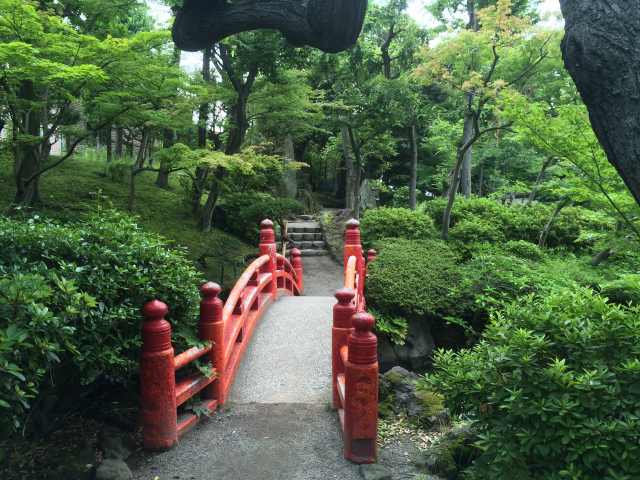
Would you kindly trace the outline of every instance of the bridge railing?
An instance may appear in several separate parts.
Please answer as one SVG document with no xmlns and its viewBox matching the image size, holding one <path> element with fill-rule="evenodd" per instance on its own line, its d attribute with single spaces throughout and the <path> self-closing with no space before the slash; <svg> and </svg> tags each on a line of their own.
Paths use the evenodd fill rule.
<svg viewBox="0 0 640 480">
<path fill-rule="evenodd" d="M 370 250 L 365 262 L 360 236 L 359 223 L 355 220 L 351 220 L 346 224 L 343 261 L 344 265 L 344 287 L 336 292 L 337 303 L 333 310 L 332 349 L 332 374 L 333 406 L 338 412 L 343 434 L 345 458 L 357 463 L 372 463 L 376 461 L 377 453 L 378 383 L 377 339 L 373 331 L 375 320 L 366 310 L 365 288 L 367 265 L 376 258 L 375 250 Z"/>
<path fill-rule="evenodd" d="M 197 423 L 197 416 L 193 414 L 184 414 L 178 417 L 177 408 L 200 393 L 200 407 L 212 411 L 225 402 L 240 362 L 257 324 L 268 306 L 281 295 L 303 295 L 303 268 L 300 251 L 296 249 L 291 250 L 291 261 L 277 253 L 273 223 L 265 219 L 260 226 L 260 256 L 248 266 L 231 291 L 225 304 L 219 297 L 221 286 L 209 281 L 200 287 L 202 298 L 200 306 L 199 337 L 206 346 L 191 348 L 179 354 L 174 354 L 171 326 L 165 318 L 169 310 L 167 305 L 158 300 L 149 301 L 143 308 L 144 321 L 142 328 L 143 347 L 140 364 L 141 402 L 141 418 L 143 430 L 143 443 L 146 449 L 158 450 L 171 448 L 185 432 Z M 210 375 L 198 373 L 176 377 L 178 371 L 200 358 L 205 358 L 213 369 Z"/>
</svg>

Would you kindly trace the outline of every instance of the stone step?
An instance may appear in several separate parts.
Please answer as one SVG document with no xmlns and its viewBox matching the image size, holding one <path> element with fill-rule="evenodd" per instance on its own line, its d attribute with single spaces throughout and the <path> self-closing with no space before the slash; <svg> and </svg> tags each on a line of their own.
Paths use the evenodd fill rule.
<svg viewBox="0 0 640 480">
<path fill-rule="evenodd" d="M 322 249 L 326 248 L 326 243 L 323 241 L 299 241 L 301 242 L 294 241 L 295 247 L 301 250 L 307 250 Z M 279 242 L 276 243 L 278 251 L 281 251 L 282 244 Z"/>
<path fill-rule="evenodd" d="M 325 256 L 329 254 L 330 253 L 326 250 L 322 249 L 304 249 L 306 250 L 301 250 L 301 254 L 303 257 L 320 256 Z"/>
<path fill-rule="evenodd" d="M 321 232 L 315 233 L 308 233 L 288 232 L 288 236 L 290 240 L 294 242 L 311 241 L 323 241 L 323 236 Z"/>
<path fill-rule="evenodd" d="M 321 228 L 317 227 L 288 227 L 288 230 L 287 228 L 288 233 L 322 233 L 322 232 Z"/>
</svg>

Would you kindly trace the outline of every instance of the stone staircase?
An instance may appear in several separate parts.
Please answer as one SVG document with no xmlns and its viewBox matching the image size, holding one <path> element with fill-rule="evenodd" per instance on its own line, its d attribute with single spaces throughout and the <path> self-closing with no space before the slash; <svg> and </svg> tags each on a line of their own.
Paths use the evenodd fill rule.
<svg viewBox="0 0 640 480">
<path fill-rule="evenodd" d="M 300 216 L 295 220 L 288 223 L 288 237 L 290 242 L 294 243 L 296 248 L 300 249 L 303 257 L 328 255 L 328 252 L 320 224 L 310 216 Z M 279 250 L 282 247 L 278 246 Z"/>
</svg>

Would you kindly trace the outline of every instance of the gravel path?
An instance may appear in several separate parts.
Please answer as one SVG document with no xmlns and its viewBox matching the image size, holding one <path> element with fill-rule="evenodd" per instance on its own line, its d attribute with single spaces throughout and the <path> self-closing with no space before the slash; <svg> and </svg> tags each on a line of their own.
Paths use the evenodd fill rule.
<svg viewBox="0 0 640 480">
<path fill-rule="evenodd" d="M 316 257 L 303 257 L 305 289 L 305 296 L 328 296 L 333 297 L 337 289 L 343 287 L 343 269 L 329 256 L 320 256 Z"/>
</svg>

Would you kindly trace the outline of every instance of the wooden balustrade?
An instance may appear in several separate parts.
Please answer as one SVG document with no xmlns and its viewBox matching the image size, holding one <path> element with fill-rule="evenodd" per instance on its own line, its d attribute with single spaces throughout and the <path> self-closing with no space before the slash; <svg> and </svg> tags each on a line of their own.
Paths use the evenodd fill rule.
<svg viewBox="0 0 640 480">
<path fill-rule="evenodd" d="M 333 406 L 338 412 L 343 433 L 344 449 L 344 457 L 356 463 L 372 463 L 376 461 L 377 455 L 378 381 L 377 339 L 373 331 L 375 320 L 366 311 L 365 288 L 367 265 L 376 259 L 376 251 L 369 250 L 366 263 L 361 244 L 358 220 L 351 220 L 346 224 L 344 251 L 344 287 L 336 292 L 337 303 L 333 310 L 332 347 L 332 374 Z"/>
<path fill-rule="evenodd" d="M 206 345 L 200 347 L 193 347 L 175 356 L 171 338 L 171 326 L 165 318 L 169 310 L 166 304 L 158 300 L 149 301 L 143 308 L 144 321 L 142 328 L 143 347 L 140 364 L 141 402 L 141 418 L 143 430 L 143 443 L 146 449 L 159 450 L 171 448 L 185 432 L 197 423 L 197 415 L 186 413 L 178 416 L 178 407 L 200 393 L 201 406 L 211 411 L 224 404 L 241 360 L 257 324 L 268 306 L 281 295 L 301 295 L 303 291 L 303 269 L 300 252 L 295 249 L 291 251 L 291 261 L 277 254 L 273 224 L 270 220 L 264 220 L 260 227 L 260 256 L 250 264 L 238 280 L 224 304 L 219 297 L 221 287 L 209 281 L 200 287 L 202 298 L 200 306 L 199 337 Z M 199 359 L 205 359 L 212 368 L 212 373 L 206 376 L 199 373 L 176 377 L 176 372 Z"/>
</svg>

